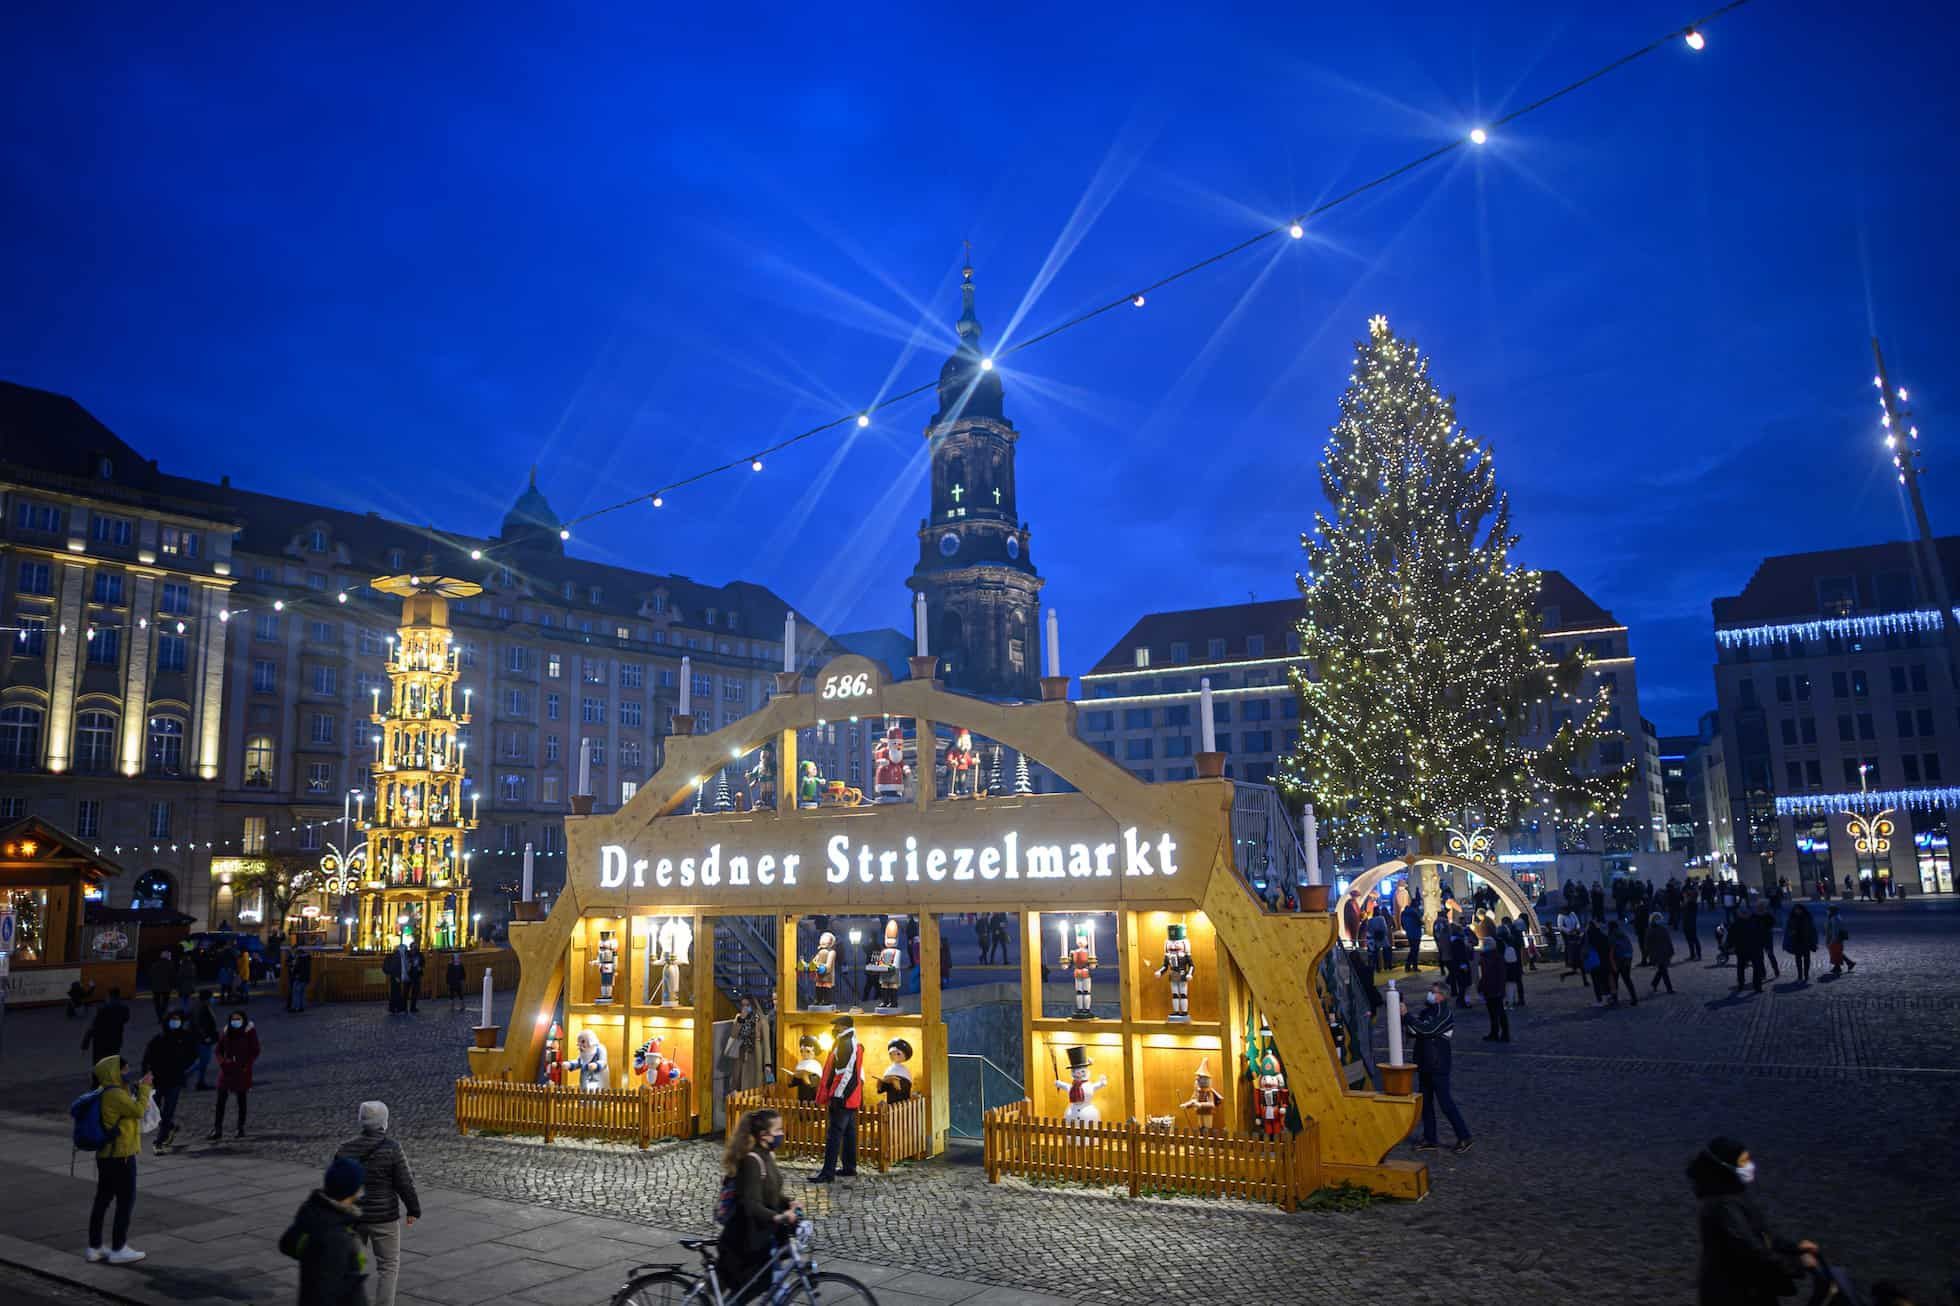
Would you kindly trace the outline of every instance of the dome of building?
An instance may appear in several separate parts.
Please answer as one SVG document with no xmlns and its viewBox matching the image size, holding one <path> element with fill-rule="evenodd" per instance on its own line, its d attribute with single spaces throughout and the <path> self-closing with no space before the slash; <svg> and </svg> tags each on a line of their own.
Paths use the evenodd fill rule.
<svg viewBox="0 0 1960 1306">
<path fill-rule="evenodd" d="M 973 267 L 963 268 L 962 292 L 963 312 L 957 324 L 960 345 L 942 366 L 938 388 L 939 410 L 932 421 L 937 424 L 963 417 L 974 417 L 1004 420 L 1003 389 L 998 370 L 982 369 L 981 326 L 974 309 Z"/>
<path fill-rule="evenodd" d="M 563 543 L 560 537 L 561 520 L 537 486 L 537 472 L 534 464 L 531 471 L 529 484 L 505 515 L 499 537 L 505 542 L 519 548 L 545 548 L 562 555 Z"/>
</svg>

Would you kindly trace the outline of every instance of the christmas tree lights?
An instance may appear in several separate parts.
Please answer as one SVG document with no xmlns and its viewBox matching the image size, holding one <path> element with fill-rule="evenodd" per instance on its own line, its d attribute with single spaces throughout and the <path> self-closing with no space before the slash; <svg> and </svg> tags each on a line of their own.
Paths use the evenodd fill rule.
<svg viewBox="0 0 1960 1306">
<path fill-rule="evenodd" d="M 1473 819 L 1505 827 L 1527 806 L 1549 801 L 1561 811 L 1593 816 L 1622 799 L 1633 768 L 1596 766 L 1597 745 L 1618 733 L 1605 726 L 1610 705 L 1603 690 L 1582 703 L 1583 653 L 1550 664 L 1539 644 L 1538 573 L 1510 564 L 1515 544 L 1508 499 L 1497 487 L 1491 451 L 1458 425 L 1453 400 L 1437 391 L 1422 353 L 1377 315 L 1361 343 L 1319 470 L 1333 517 L 1320 513 L 1302 542 L 1307 558 L 1300 584 L 1307 610 L 1298 627 L 1306 667 L 1289 673 L 1301 707 L 1296 751 L 1281 761 L 1281 789 L 1346 827 L 1341 833 L 1358 842 L 1403 834 L 1433 852 L 1446 828 Z M 1553 706 L 1570 702 L 1573 716 L 1537 748 L 1524 741 L 1550 723 Z"/>
</svg>

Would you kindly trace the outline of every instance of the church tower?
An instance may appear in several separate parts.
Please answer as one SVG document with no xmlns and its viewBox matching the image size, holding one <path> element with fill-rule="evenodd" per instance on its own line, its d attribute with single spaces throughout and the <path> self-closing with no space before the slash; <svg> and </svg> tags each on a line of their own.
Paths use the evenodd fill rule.
<svg viewBox="0 0 1960 1306">
<path fill-rule="evenodd" d="M 907 585 L 926 597 L 930 651 L 940 659 L 940 674 L 951 688 L 981 696 L 1027 700 L 1039 699 L 1039 591 L 1043 584 L 1030 559 L 1028 525 L 1018 520 L 1014 456 L 1019 434 L 1004 414 L 1002 379 L 981 349 L 981 325 L 974 311 L 973 268 L 963 268 L 959 346 L 943 365 L 938 385 L 938 410 L 925 431 L 931 450 L 930 515 L 921 522 L 919 559 Z"/>
</svg>

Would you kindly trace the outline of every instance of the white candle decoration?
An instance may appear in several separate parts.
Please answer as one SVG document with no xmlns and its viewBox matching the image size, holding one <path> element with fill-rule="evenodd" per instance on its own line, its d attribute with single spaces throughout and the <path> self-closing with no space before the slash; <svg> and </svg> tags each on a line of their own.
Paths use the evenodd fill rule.
<svg viewBox="0 0 1960 1306">
<path fill-rule="evenodd" d="M 1212 692 L 1209 677 L 1200 679 L 1200 705 L 1201 751 L 1211 753 L 1216 751 Z"/>
<path fill-rule="evenodd" d="M 1317 821 L 1312 804 L 1307 804 L 1304 808 L 1303 815 L 1307 884 L 1317 886 L 1322 883 L 1321 873 L 1318 861 L 1317 830 Z"/>
<path fill-rule="evenodd" d="M 1056 609 L 1050 606 L 1046 618 L 1046 653 L 1047 677 L 1056 678 L 1061 675 L 1059 649 L 1058 619 Z"/>
<path fill-rule="evenodd" d="M 470 712 L 471 696 L 473 691 L 467 686 L 464 691 L 464 714 L 469 716 Z"/>
<path fill-rule="evenodd" d="M 471 816 L 472 821 L 477 820 L 478 810 L 478 803 L 480 799 L 480 794 L 472 793 L 471 796 L 472 809 Z"/>
<path fill-rule="evenodd" d="M 680 667 L 679 702 L 678 715 L 691 715 L 691 659 L 683 654 Z"/>
<path fill-rule="evenodd" d="M 915 639 L 916 655 L 920 657 L 928 656 L 927 609 L 926 597 L 922 591 L 915 595 Z"/>
<path fill-rule="evenodd" d="M 493 996 L 493 970 L 487 966 L 483 972 L 480 1026 L 489 1027 L 492 1022 Z"/>
<path fill-rule="evenodd" d="M 521 900 L 527 902 L 533 901 L 534 844 L 528 841 L 523 846 L 521 893 Z"/>
<path fill-rule="evenodd" d="M 783 671 L 788 672 L 797 671 L 796 630 L 797 624 L 793 611 L 786 613 L 784 632 L 784 660 Z"/>
<path fill-rule="evenodd" d="M 1387 1027 L 1389 1059 L 1388 1064 L 1399 1066 L 1405 1064 L 1403 1057 L 1403 1033 L 1401 1011 L 1401 1000 L 1395 979 L 1389 979 L 1386 1000 Z"/>
<path fill-rule="evenodd" d="M 579 775 L 579 793 L 583 796 L 591 795 L 590 780 L 590 739 L 581 735 L 580 744 Z"/>
<path fill-rule="evenodd" d="M 371 688 L 372 702 L 372 711 L 374 715 L 379 715 L 379 687 Z"/>
</svg>

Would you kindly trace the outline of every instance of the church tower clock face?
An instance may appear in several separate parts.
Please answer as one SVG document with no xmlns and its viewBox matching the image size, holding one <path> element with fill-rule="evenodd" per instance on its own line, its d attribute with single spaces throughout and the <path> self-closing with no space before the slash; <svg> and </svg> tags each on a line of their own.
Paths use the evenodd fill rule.
<svg viewBox="0 0 1960 1306">
<path fill-rule="evenodd" d="M 1017 512 L 1015 453 L 1020 434 L 1004 412 L 1002 370 L 988 368 L 975 308 L 971 267 L 962 277 L 963 311 L 957 325 L 959 346 L 943 363 L 937 388 L 939 408 L 924 431 L 930 448 L 929 502 L 918 529 L 919 559 L 907 584 L 925 598 L 930 646 L 948 683 L 963 692 L 996 699 L 1027 700 L 1039 698 L 1039 593 L 1044 582 L 1032 563 Z"/>
</svg>

